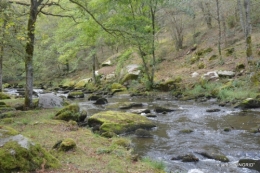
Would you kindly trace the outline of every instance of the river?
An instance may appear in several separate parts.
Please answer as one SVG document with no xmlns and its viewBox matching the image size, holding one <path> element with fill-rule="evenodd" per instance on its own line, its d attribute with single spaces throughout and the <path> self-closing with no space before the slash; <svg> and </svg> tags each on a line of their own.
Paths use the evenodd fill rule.
<svg viewBox="0 0 260 173">
<path fill-rule="evenodd" d="M 172 173 L 251 173 L 258 172 L 245 168 L 240 168 L 237 166 L 239 159 L 260 159 L 260 133 L 251 133 L 250 129 L 260 124 L 260 109 L 255 109 L 247 111 L 243 111 L 229 107 L 219 107 L 214 99 L 203 102 L 197 102 L 193 100 L 189 101 L 179 101 L 174 99 L 167 95 L 163 95 L 154 97 L 131 97 L 126 94 L 122 94 L 107 98 L 109 103 L 104 106 L 94 105 L 92 101 L 87 101 L 88 94 L 84 99 L 76 99 L 75 102 L 78 102 L 82 110 L 86 110 L 89 116 L 97 112 L 106 110 L 114 104 L 122 102 L 135 102 L 142 103 L 144 108 L 152 110 L 157 106 L 166 107 L 177 110 L 166 114 L 151 112 L 158 116 L 150 119 L 155 122 L 157 127 L 152 130 L 153 138 L 140 138 L 130 134 L 133 144 L 135 152 L 141 156 L 148 157 L 154 160 L 161 161 L 167 166 L 167 172 Z M 218 152 L 225 155 L 231 161 L 227 163 L 205 158 L 196 152 L 199 151 Z M 178 160 L 171 160 L 172 157 L 176 157 L 180 155 L 190 154 L 194 154 L 199 160 L 198 162 L 182 162 Z M 181 133 L 180 131 L 186 129 L 192 129 L 193 133 Z M 207 109 L 220 109 L 220 112 L 206 112 Z M 228 132 L 224 131 L 225 126 L 234 128 Z"/>
</svg>

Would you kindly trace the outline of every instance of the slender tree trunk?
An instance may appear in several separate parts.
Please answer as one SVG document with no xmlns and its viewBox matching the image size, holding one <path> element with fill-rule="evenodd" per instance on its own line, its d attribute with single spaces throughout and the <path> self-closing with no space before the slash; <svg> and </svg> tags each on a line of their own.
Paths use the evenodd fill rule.
<svg viewBox="0 0 260 173">
<path fill-rule="evenodd" d="M 70 67 L 69 64 L 69 60 L 66 60 L 66 64 L 65 62 L 66 68 L 66 73 L 69 74 Z"/>
<path fill-rule="evenodd" d="M 151 5 L 150 8 L 151 17 L 152 25 L 152 71 L 150 83 L 150 84 L 152 88 L 154 84 L 154 80 L 155 66 L 156 61 L 155 50 L 155 38 L 156 40 L 155 35 L 156 35 L 155 30 L 155 17 L 156 5 L 154 6 Z M 153 4 L 155 3 L 150 2 Z"/>
<path fill-rule="evenodd" d="M 237 0 L 237 7 L 239 12 L 239 16 L 241 28 L 244 33 L 245 33 L 245 25 L 244 21 L 245 21 L 244 17 L 243 13 L 244 15 L 242 7 L 241 0 Z"/>
<path fill-rule="evenodd" d="M 1 67 L 3 67 L 2 63 L 3 65 L 4 50 L 4 43 L 5 33 L 5 29 L 7 22 L 8 21 L 4 20 L 2 28 L 2 38 L 3 38 L 1 42 L 0 55 L 0 92 L 2 92 L 3 86 L 2 88 L 3 84 L 2 82 L 3 74 L 3 68 Z"/>
<path fill-rule="evenodd" d="M 212 19 L 210 11 L 210 7 L 209 2 L 207 2 L 205 3 L 206 7 L 206 10 L 205 17 L 208 28 L 211 29 L 212 27 Z"/>
<path fill-rule="evenodd" d="M 221 22 L 220 15 L 220 9 L 219 0 L 216 0 L 217 14 L 218 29 L 219 30 L 218 41 L 218 50 L 220 58 L 220 62 L 223 63 L 222 55 L 221 48 L 221 34 L 222 36 L 221 29 L 221 25 L 220 20 Z"/>
<path fill-rule="evenodd" d="M 28 24 L 27 28 L 28 36 L 28 40 L 26 46 L 25 66 L 26 74 L 26 80 L 25 97 L 25 101 L 24 105 L 25 109 L 32 108 L 33 106 L 32 96 L 33 92 L 33 56 L 34 50 L 35 32 L 35 28 L 38 10 L 38 4 L 37 0 L 31 0 L 31 4 L 30 8 Z"/>
<path fill-rule="evenodd" d="M 92 58 L 92 67 L 93 81 L 95 85 L 97 83 L 96 76 L 96 72 L 95 74 L 96 68 L 96 53 L 93 53 Z"/>
<path fill-rule="evenodd" d="M 246 45 L 246 54 L 248 63 L 250 63 L 252 60 L 252 42 L 251 35 L 252 29 L 250 16 L 251 10 L 251 1 L 249 0 L 244 0 L 245 16 L 246 21 L 245 22 L 245 29 Z"/>
</svg>

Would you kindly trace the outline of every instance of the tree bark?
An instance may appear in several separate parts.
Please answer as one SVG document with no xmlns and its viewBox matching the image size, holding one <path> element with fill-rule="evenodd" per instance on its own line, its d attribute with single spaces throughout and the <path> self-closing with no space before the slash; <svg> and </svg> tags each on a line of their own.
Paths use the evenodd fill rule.
<svg viewBox="0 0 260 173">
<path fill-rule="evenodd" d="M 2 88 L 3 84 L 2 82 L 3 76 L 3 67 L 2 69 L 3 65 L 4 51 L 4 45 L 5 29 L 7 21 L 5 20 L 4 20 L 2 28 L 2 38 L 3 38 L 1 42 L 0 57 L 0 92 L 2 92 L 3 86 Z"/>
<path fill-rule="evenodd" d="M 244 20 L 245 22 L 244 15 L 242 7 L 241 0 L 237 0 L 237 7 L 239 12 L 239 16 L 241 28 L 244 33 L 245 33 L 245 25 Z"/>
<path fill-rule="evenodd" d="M 33 89 L 33 55 L 34 51 L 35 33 L 35 28 L 39 4 L 38 4 L 37 0 L 31 0 L 29 16 L 28 24 L 27 29 L 28 40 L 26 46 L 25 66 L 26 74 L 26 78 L 25 97 L 24 108 L 27 109 L 34 107 L 32 99 Z"/>
<path fill-rule="evenodd" d="M 222 55 L 221 48 L 221 34 L 222 36 L 221 29 L 221 25 L 220 20 L 221 22 L 220 15 L 220 9 L 219 0 L 216 0 L 217 14 L 218 29 L 219 30 L 218 39 L 218 50 L 220 58 L 221 63 L 223 63 Z"/>
<path fill-rule="evenodd" d="M 248 63 L 250 63 L 252 60 L 252 42 L 251 35 L 252 29 L 250 16 L 251 10 L 251 1 L 249 0 L 244 0 L 245 16 L 245 29 L 246 45 L 246 54 Z"/>
</svg>

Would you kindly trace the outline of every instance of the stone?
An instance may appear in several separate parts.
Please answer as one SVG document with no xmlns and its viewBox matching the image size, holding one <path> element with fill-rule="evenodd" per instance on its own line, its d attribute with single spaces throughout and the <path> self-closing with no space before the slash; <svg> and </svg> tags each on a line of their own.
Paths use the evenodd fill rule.
<svg viewBox="0 0 260 173">
<path fill-rule="evenodd" d="M 194 73 L 193 72 L 191 76 L 193 77 L 191 78 L 194 78 L 199 76 L 199 73 L 195 72 Z"/>
<path fill-rule="evenodd" d="M 154 109 L 156 113 L 161 113 L 168 112 L 172 112 L 176 110 L 172 109 L 161 107 L 157 107 Z"/>
<path fill-rule="evenodd" d="M 127 112 L 138 114 L 140 114 L 144 113 L 145 114 L 150 113 L 152 112 L 148 109 L 131 109 Z"/>
<path fill-rule="evenodd" d="M 247 109 L 256 108 L 260 108 L 260 99 L 248 98 L 242 101 L 242 102 L 235 106 L 237 108 Z"/>
<path fill-rule="evenodd" d="M 189 129 L 184 129 L 179 132 L 181 133 L 188 134 L 193 132 L 193 130 Z"/>
<path fill-rule="evenodd" d="M 27 138 L 20 134 L 15 130 L 9 127 L 5 126 L 0 126 L 0 171 L 5 173 L 14 172 L 34 172 L 42 168 L 41 165 L 44 164 L 45 168 L 58 168 L 60 165 L 59 161 L 53 156 L 38 144 L 36 144 Z"/>
<path fill-rule="evenodd" d="M 214 109 L 207 109 L 206 112 L 220 112 L 221 110 L 216 108 Z"/>
<path fill-rule="evenodd" d="M 96 101 L 94 104 L 99 105 L 107 104 L 108 102 L 106 98 L 100 98 L 97 100 Z"/>
<path fill-rule="evenodd" d="M 92 81 L 92 78 L 85 78 L 87 79 L 83 79 L 76 83 L 74 87 L 76 89 L 84 89 L 86 85 Z"/>
<path fill-rule="evenodd" d="M 210 71 L 212 72 L 207 72 L 207 73 L 202 75 L 201 78 L 205 80 L 209 80 L 207 81 L 211 80 L 215 80 L 219 78 L 219 76 L 217 72 L 215 71 Z"/>
<path fill-rule="evenodd" d="M 140 67 L 140 65 L 134 64 L 130 64 L 132 65 L 128 65 L 121 70 L 120 75 L 120 83 L 124 83 L 130 80 L 135 80 L 137 79 L 141 72 Z"/>
<path fill-rule="evenodd" d="M 54 119 L 59 120 L 69 121 L 72 120 L 78 122 L 79 122 L 80 112 L 80 110 L 79 105 L 75 104 L 70 104 L 72 105 L 69 105 L 60 110 L 55 116 Z"/>
<path fill-rule="evenodd" d="M 58 151 L 62 151 L 66 152 L 72 150 L 76 148 L 76 144 L 74 140 L 70 138 L 68 138 L 61 140 L 57 141 L 53 147 L 53 149 L 57 149 Z"/>
<path fill-rule="evenodd" d="M 171 158 L 171 160 L 181 160 L 183 162 L 198 162 L 199 160 L 195 155 L 191 154 L 186 154 L 186 155 L 174 157 Z"/>
<path fill-rule="evenodd" d="M 52 93 L 49 93 L 45 94 L 41 94 L 39 97 L 38 107 L 41 108 L 46 108 L 44 109 L 53 108 L 57 108 L 62 107 L 64 103 L 63 99 L 59 97 Z"/>
<path fill-rule="evenodd" d="M 102 96 L 96 95 L 90 95 L 88 98 L 89 101 L 95 101 L 101 98 L 102 98 Z"/>
<path fill-rule="evenodd" d="M 84 98 L 84 93 L 81 91 L 71 91 L 73 92 L 69 92 L 68 97 L 69 98 Z"/>
<path fill-rule="evenodd" d="M 91 127 L 100 126 L 97 130 L 101 131 L 101 134 L 105 132 L 113 132 L 117 134 L 121 134 L 130 132 L 134 131 L 139 128 L 148 129 L 154 127 L 155 127 L 155 125 L 152 121 L 145 117 L 140 115 L 126 112 L 112 111 L 103 111 L 105 112 L 100 112 L 93 115 L 88 119 L 88 125 Z"/>
<path fill-rule="evenodd" d="M 229 162 L 229 159 L 224 155 L 220 153 L 218 153 L 210 152 L 212 153 L 208 152 L 195 152 L 207 158 L 217 160 L 223 162 Z"/>
<path fill-rule="evenodd" d="M 135 135 L 138 137 L 143 138 L 151 138 L 152 136 L 152 135 L 148 130 L 142 129 L 138 129 L 135 131 Z"/>
<path fill-rule="evenodd" d="M 111 60 L 107 60 L 101 64 L 102 67 L 109 66 L 113 65 L 112 64 Z"/>
<path fill-rule="evenodd" d="M 217 73 L 219 77 L 226 77 L 231 78 L 235 76 L 235 72 L 231 71 L 225 71 L 219 70 L 221 71 L 217 71 Z"/>
</svg>

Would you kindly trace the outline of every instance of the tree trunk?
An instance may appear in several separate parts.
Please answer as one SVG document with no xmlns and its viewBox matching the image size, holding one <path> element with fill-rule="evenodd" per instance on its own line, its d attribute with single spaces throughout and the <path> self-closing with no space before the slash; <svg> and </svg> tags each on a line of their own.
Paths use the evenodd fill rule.
<svg viewBox="0 0 260 173">
<path fill-rule="evenodd" d="M 252 60 L 252 42 L 251 35 L 252 29 L 250 16 L 251 10 L 251 4 L 250 0 L 244 0 L 245 16 L 246 21 L 245 22 L 245 29 L 246 45 L 246 54 L 248 63 L 250 63 Z"/>
<path fill-rule="evenodd" d="M 205 17 L 207 25 L 207 26 L 210 30 L 212 27 L 212 19 L 210 11 L 210 7 L 209 2 L 206 2 L 205 4 L 206 6 L 206 10 Z"/>
<path fill-rule="evenodd" d="M 237 7 L 239 12 L 240 24 L 243 32 L 245 33 L 245 25 L 244 21 L 245 21 L 244 17 L 243 13 L 244 15 L 242 7 L 241 0 L 237 0 Z"/>
<path fill-rule="evenodd" d="M 219 0 L 216 0 L 217 14 L 218 29 L 219 30 L 218 39 L 218 50 L 220 58 L 220 62 L 223 63 L 222 55 L 221 48 L 221 26 L 220 19 L 221 21 L 220 16 L 220 11 Z"/>
<path fill-rule="evenodd" d="M 96 72 L 95 74 L 96 68 L 96 55 L 97 54 L 93 53 L 92 58 L 92 67 L 93 81 L 95 85 L 97 83 L 96 76 Z"/>
<path fill-rule="evenodd" d="M 0 92 L 2 92 L 3 85 L 2 81 L 3 75 L 3 70 L 2 66 L 3 68 L 2 64 L 3 65 L 4 49 L 4 45 L 5 29 L 7 21 L 5 20 L 4 20 L 2 28 L 2 38 L 3 38 L 1 42 L 0 57 Z"/>
<path fill-rule="evenodd" d="M 34 50 L 35 32 L 35 28 L 38 10 L 38 4 L 37 0 L 31 0 L 31 4 L 30 8 L 28 24 L 27 28 L 28 36 L 28 40 L 26 46 L 25 66 L 26 75 L 26 79 L 25 98 L 24 107 L 25 109 L 32 108 L 33 106 L 32 96 L 33 92 L 33 56 Z"/>
</svg>

